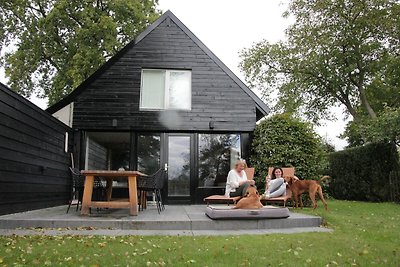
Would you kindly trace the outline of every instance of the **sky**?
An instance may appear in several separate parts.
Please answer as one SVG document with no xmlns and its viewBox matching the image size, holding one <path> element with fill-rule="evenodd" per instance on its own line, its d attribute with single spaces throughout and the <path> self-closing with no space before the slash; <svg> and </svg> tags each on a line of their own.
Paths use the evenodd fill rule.
<svg viewBox="0 0 400 267">
<path fill-rule="evenodd" d="M 290 25 L 291 21 L 282 17 L 282 13 L 286 10 L 288 0 L 249 0 L 243 1 L 221 0 L 159 0 L 159 9 L 164 12 L 170 10 L 229 68 L 244 82 L 244 76 L 240 71 L 238 66 L 240 62 L 239 53 L 240 50 L 251 47 L 253 43 L 258 42 L 264 39 L 270 42 L 276 42 L 285 38 L 285 29 Z M 335 146 L 336 150 L 341 150 L 347 144 L 345 140 L 339 139 L 337 136 L 342 133 L 347 122 L 344 119 L 343 112 L 343 108 L 337 107 L 332 110 L 337 117 L 337 120 L 333 122 L 327 121 L 321 121 L 322 125 L 316 128 L 316 132 Z M 42 108 L 46 108 L 47 104 L 46 100 L 36 98 L 32 96 L 31 101 Z M 7 84 L 7 80 L 4 76 L 4 70 L 0 68 L 0 82 Z"/>
</svg>

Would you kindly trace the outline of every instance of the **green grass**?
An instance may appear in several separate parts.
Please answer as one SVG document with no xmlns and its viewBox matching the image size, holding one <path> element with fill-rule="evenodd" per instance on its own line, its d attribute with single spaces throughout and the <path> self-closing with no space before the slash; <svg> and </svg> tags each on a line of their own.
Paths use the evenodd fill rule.
<svg viewBox="0 0 400 267">
<path fill-rule="evenodd" d="M 320 207 L 314 212 L 309 209 L 303 209 L 304 213 L 319 215 L 323 217 L 326 225 L 335 231 L 323 233 L 282 234 L 204 237 L 148 236 L 132 236 L 114 237 L 92 236 L 24 236 L 0 237 L 0 266 L 53 266 L 57 265 L 68 266 L 221 266 L 381 266 L 400 266 L 400 206 L 392 203 L 369 203 L 329 200 L 330 211 L 326 212 Z"/>
</svg>

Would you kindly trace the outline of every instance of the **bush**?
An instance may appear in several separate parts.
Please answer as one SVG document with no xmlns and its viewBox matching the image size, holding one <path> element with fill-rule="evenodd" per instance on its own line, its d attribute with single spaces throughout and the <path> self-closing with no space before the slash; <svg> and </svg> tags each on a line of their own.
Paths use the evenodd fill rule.
<svg viewBox="0 0 400 267">
<path fill-rule="evenodd" d="M 360 147 L 352 148 L 342 151 L 332 153 L 329 157 L 330 165 L 330 174 L 332 178 L 329 189 L 332 196 L 338 199 L 370 201 L 390 201 L 399 200 L 397 193 L 399 190 L 399 159 L 395 145 L 388 143 L 374 143 Z"/>
<path fill-rule="evenodd" d="M 268 171 L 268 167 L 278 166 L 283 167 L 296 167 L 296 176 L 304 179 L 314 179 L 323 172 L 321 169 L 326 165 L 324 161 L 324 154 L 321 142 L 318 136 L 313 130 L 311 124 L 303 122 L 298 119 L 294 118 L 288 114 L 279 114 L 263 121 L 255 128 L 252 144 L 252 151 L 250 159 L 250 164 L 256 169 L 256 178 L 257 186 L 262 192 L 265 187 L 265 178 Z"/>
</svg>

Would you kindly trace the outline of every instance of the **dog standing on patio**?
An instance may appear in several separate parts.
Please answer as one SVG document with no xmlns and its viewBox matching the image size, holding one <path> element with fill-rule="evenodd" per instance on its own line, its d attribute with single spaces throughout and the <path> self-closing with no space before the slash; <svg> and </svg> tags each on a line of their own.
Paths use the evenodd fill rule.
<svg viewBox="0 0 400 267">
<path fill-rule="evenodd" d="M 257 190 L 254 186 L 249 186 L 247 189 L 246 194 L 244 197 L 239 200 L 234 208 L 237 209 L 259 209 L 263 207 L 262 203 L 260 201 L 260 196 Z"/>
<path fill-rule="evenodd" d="M 319 196 L 324 205 L 325 210 L 329 210 L 327 204 L 323 196 L 322 188 L 320 182 L 330 178 L 330 176 L 323 176 L 321 180 L 318 181 L 314 180 L 298 180 L 291 176 L 285 176 L 284 178 L 289 188 L 292 192 L 295 202 L 294 207 L 298 208 L 298 204 L 300 199 L 300 207 L 303 208 L 303 204 L 301 196 L 304 193 L 308 191 L 312 203 L 313 209 L 317 209 L 317 203 L 314 196 L 318 193 Z"/>
</svg>

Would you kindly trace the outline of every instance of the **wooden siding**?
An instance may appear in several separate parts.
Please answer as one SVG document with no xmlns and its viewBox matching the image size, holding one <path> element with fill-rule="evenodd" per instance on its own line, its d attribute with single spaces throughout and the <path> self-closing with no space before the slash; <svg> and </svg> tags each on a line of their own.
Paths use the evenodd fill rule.
<svg viewBox="0 0 400 267">
<path fill-rule="evenodd" d="M 70 175 L 68 167 L 70 163 L 69 157 L 65 150 L 65 133 L 69 132 L 69 146 L 72 146 L 72 130 L 47 113 L 1 84 L 0 85 L 0 214 L 4 214 L 59 205 L 66 204 L 70 194 Z"/>
<path fill-rule="evenodd" d="M 104 71 L 99 73 L 82 91 L 74 100 L 74 111 L 73 128 L 89 130 L 120 130 L 155 131 L 209 131 L 209 122 L 214 121 L 214 131 L 245 132 L 253 132 L 256 122 L 256 105 L 252 98 L 247 94 L 182 30 L 168 17 L 138 43 L 128 49 Z M 141 72 L 142 68 L 183 69 L 192 70 L 192 111 L 139 111 Z M 113 126 L 113 119 L 117 119 L 117 126 Z"/>
</svg>

